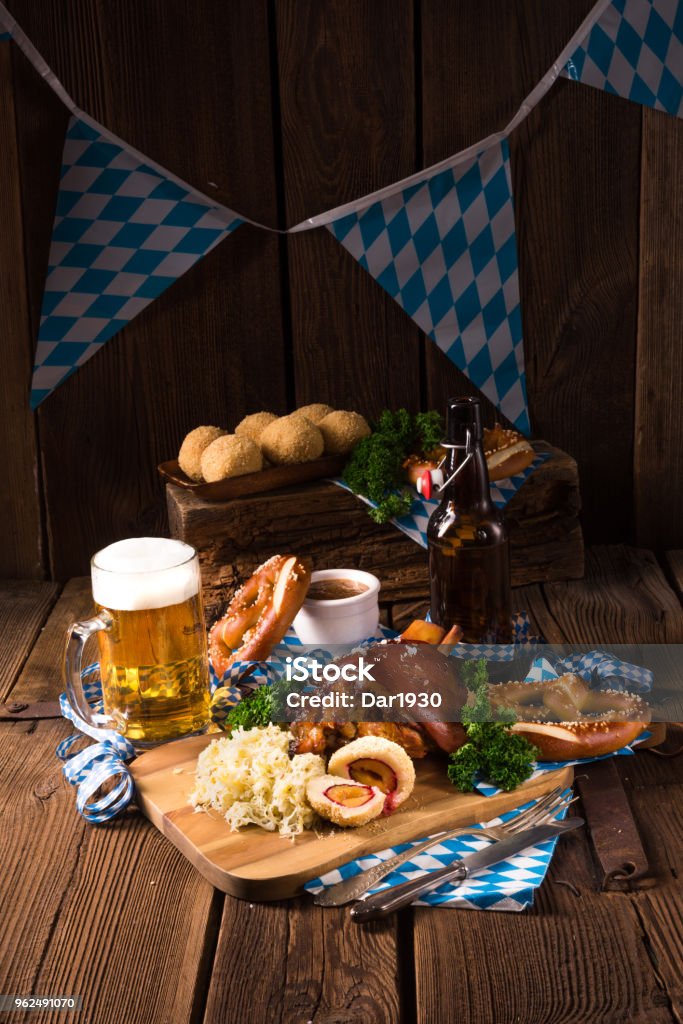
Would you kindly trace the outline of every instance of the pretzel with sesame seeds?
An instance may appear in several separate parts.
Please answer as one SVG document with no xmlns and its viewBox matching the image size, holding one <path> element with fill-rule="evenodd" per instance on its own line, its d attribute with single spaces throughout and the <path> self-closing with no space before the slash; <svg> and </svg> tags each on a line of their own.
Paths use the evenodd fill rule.
<svg viewBox="0 0 683 1024">
<path fill-rule="evenodd" d="M 212 627 L 209 636 L 209 658 L 216 674 L 220 679 L 235 662 L 263 661 L 283 638 L 303 603 L 310 584 L 311 574 L 310 566 L 294 555 L 275 555 L 259 567 L 246 583 L 234 595 L 226 612 Z"/>
<path fill-rule="evenodd" d="M 490 702 L 493 708 L 508 708 L 514 711 L 518 721 L 512 726 L 513 731 L 523 734 L 540 752 L 539 761 L 562 761 L 601 756 L 614 752 L 631 743 L 641 734 L 651 717 L 650 708 L 640 696 L 628 692 L 611 690 L 594 690 L 577 675 L 568 673 L 555 680 L 543 682 L 511 682 L 489 686 Z"/>
</svg>

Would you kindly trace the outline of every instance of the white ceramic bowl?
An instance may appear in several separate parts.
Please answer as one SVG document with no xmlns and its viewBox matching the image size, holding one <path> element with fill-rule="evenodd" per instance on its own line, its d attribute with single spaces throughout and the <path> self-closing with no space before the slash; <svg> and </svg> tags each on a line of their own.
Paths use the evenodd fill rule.
<svg viewBox="0 0 683 1024">
<path fill-rule="evenodd" d="M 297 635 L 304 645 L 356 643 L 377 635 L 379 620 L 378 596 L 381 584 L 378 578 L 367 572 L 351 568 L 318 570 L 312 573 L 311 584 L 326 579 L 346 579 L 363 583 L 369 588 L 362 593 L 343 598 L 330 600 L 315 600 L 307 598 L 293 623 Z"/>
</svg>

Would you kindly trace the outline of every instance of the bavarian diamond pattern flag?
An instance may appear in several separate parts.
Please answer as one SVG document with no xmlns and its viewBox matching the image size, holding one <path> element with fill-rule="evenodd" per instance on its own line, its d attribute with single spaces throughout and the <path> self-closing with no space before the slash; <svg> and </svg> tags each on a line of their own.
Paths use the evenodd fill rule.
<svg viewBox="0 0 683 1024">
<path fill-rule="evenodd" d="M 678 0 L 613 0 L 569 61 L 563 73 L 566 77 L 683 118 L 683 4 Z"/>
<path fill-rule="evenodd" d="M 206 199 L 141 159 L 99 130 L 74 115 L 68 127 L 43 302 L 31 394 L 31 408 L 36 408 L 49 394 L 97 352 L 116 333 L 184 273 L 242 223 L 238 216 Z"/>
<path fill-rule="evenodd" d="M 529 432 L 524 366 L 513 202 L 507 141 L 503 141 L 465 162 L 438 173 L 402 191 L 331 223 L 328 229 L 466 375 L 520 431 Z"/>
</svg>

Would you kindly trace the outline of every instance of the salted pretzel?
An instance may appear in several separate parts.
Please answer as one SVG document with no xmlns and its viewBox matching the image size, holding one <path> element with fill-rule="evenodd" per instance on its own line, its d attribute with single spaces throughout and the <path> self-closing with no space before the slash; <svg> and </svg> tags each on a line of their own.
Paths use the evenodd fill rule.
<svg viewBox="0 0 683 1024">
<path fill-rule="evenodd" d="M 283 638 L 303 603 L 310 584 L 310 566 L 294 555 L 275 555 L 259 567 L 246 583 L 234 595 L 226 612 L 213 626 L 209 635 L 209 656 L 216 675 L 220 678 L 236 661 L 263 661 Z"/>
<path fill-rule="evenodd" d="M 562 761 L 609 754 L 632 742 L 641 734 L 650 719 L 650 710 L 643 698 L 631 693 L 612 690 L 593 690 L 577 675 L 568 673 L 555 680 L 543 682 L 511 682 L 489 686 L 490 705 L 495 709 L 506 708 L 512 709 L 517 719 L 511 729 L 524 735 L 540 752 L 539 761 Z"/>
</svg>

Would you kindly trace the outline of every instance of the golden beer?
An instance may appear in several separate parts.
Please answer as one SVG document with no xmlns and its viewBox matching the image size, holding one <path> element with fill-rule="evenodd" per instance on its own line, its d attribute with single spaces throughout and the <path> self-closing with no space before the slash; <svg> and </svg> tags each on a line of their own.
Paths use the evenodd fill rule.
<svg viewBox="0 0 683 1024">
<path fill-rule="evenodd" d="M 93 557 L 91 564 L 92 586 L 96 612 L 92 619 L 71 626 L 65 656 L 66 685 L 71 703 L 91 725 L 116 730 L 137 746 L 151 746 L 204 730 L 208 726 L 210 697 L 207 641 L 202 604 L 198 557 L 193 548 L 181 542 L 162 538 L 135 538 L 110 545 Z M 104 712 L 96 721 L 83 692 L 81 671 L 84 643 L 97 632 Z"/>
<path fill-rule="evenodd" d="M 157 743 L 200 731 L 209 723 L 209 688 L 206 635 L 200 593 L 180 603 L 161 608 L 138 610 L 119 610 L 96 605 L 98 613 L 111 619 L 111 627 L 98 633 L 101 678 L 105 713 L 111 717 L 114 728 L 135 743 Z"/>
</svg>

